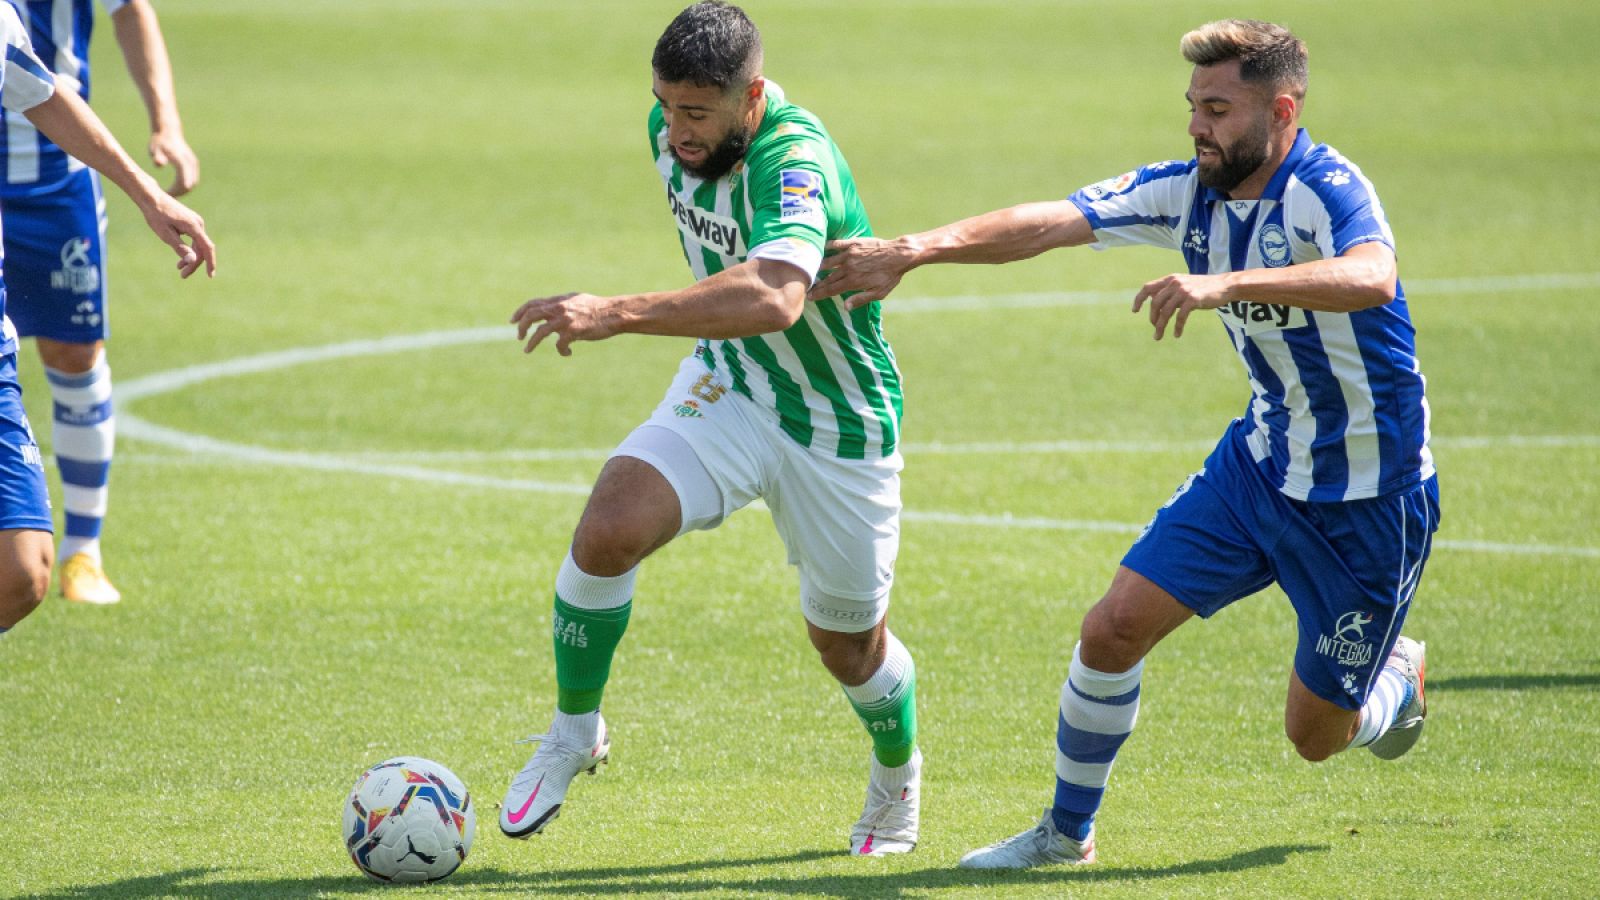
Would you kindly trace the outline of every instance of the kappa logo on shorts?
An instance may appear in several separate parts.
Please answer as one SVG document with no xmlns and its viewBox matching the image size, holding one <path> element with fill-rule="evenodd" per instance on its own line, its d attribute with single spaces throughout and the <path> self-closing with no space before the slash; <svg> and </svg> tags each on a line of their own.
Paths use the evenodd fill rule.
<svg viewBox="0 0 1600 900">
<path fill-rule="evenodd" d="M 1365 640 L 1364 628 L 1373 622 L 1373 616 L 1352 610 L 1343 615 L 1337 620 L 1333 636 L 1320 635 L 1315 650 L 1320 654 L 1332 658 L 1341 665 L 1352 667 L 1366 666 L 1373 657 L 1373 646 Z"/>
<path fill-rule="evenodd" d="M 60 253 L 62 268 L 50 273 L 50 288 L 57 290 L 68 290 L 76 294 L 91 294 L 98 290 L 101 282 L 100 268 L 91 261 L 90 254 L 92 243 L 88 237 L 74 237 L 63 244 Z"/>
</svg>

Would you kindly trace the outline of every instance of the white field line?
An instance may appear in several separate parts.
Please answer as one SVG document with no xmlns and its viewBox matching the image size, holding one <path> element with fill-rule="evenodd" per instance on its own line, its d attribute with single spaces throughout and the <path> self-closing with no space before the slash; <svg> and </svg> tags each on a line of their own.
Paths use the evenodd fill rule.
<svg viewBox="0 0 1600 900">
<path fill-rule="evenodd" d="M 1097 454 L 1123 453 L 1206 452 L 1215 446 L 1216 438 L 1203 439 L 1140 440 L 1059 440 L 1024 442 L 955 442 L 905 443 L 901 451 L 908 456 Z M 347 458 L 369 461 L 397 461 L 438 463 L 461 462 L 513 462 L 592 461 L 606 458 L 612 448 L 531 448 L 481 451 L 460 450 L 440 451 L 360 451 L 341 455 Z M 1551 449 L 1600 448 L 1600 435 L 1484 435 L 1475 436 L 1433 437 L 1429 445 L 1435 449 Z"/>
<path fill-rule="evenodd" d="M 589 485 L 489 477 L 382 460 L 438 461 L 595 459 L 606 455 L 607 449 L 530 449 L 492 455 L 463 451 L 440 454 L 337 454 L 279 450 L 207 437 L 147 422 L 127 409 L 131 402 L 220 378 L 262 373 L 324 361 L 511 340 L 510 328 L 501 326 L 384 337 L 315 347 L 292 349 L 176 369 L 126 381 L 118 385 L 119 431 L 126 438 L 146 441 L 199 457 L 255 466 L 276 466 L 367 475 L 466 487 L 579 496 L 589 493 Z M 907 454 L 1144 452 L 1209 449 L 1212 441 L 1067 441 L 939 443 L 907 447 Z M 977 308 L 1049 308 L 1093 305 L 1132 300 L 1130 291 L 1088 291 L 908 299 L 890 302 L 887 308 L 913 314 Z M 1407 284 L 1408 293 L 1495 294 L 1513 291 L 1600 288 L 1600 272 L 1421 280 Z M 1129 534 L 1139 532 L 1143 525 L 1120 522 L 909 510 L 902 514 L 907 521 L 964 526 Z M 1434 446 L 1551 448 L 1600 446 L 1600 436 L 1509 436 L 1435 439 Z M 1502 554 L 1527 554 L 1600 558 L 1600 548 L 1442 540 L 1435 543 L 1438 548 Z"/>
</svg>

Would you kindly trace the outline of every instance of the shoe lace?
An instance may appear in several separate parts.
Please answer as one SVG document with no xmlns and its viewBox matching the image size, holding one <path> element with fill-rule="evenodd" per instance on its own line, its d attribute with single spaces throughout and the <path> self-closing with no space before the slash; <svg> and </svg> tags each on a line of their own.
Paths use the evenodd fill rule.
<svg viewBox="0 0 1600 900">
<path fill-rule="evenodd" d="M 911 803 L 901 801 L 900 795 L 905 785 L 889 787 L 869 782 L 869 798 L 868 807 L 863 817 L 862 824 L 873 830 L 887 826 L 894 829 L 907 829 L 915 824 L 911 811 Z"/>
<path fill-rule="evenodd" d="M 540 743 L 539 748 L 513 779 L 513 787 L 520 789 L 543 774 L 544 769 L 536 764 L 557 754 L 582 754 L 582 750 L 570 746 L 562 741 L 560 736 L 552 732 L 526 736 L 516 741 L 515 744 Z"/>
</svg>

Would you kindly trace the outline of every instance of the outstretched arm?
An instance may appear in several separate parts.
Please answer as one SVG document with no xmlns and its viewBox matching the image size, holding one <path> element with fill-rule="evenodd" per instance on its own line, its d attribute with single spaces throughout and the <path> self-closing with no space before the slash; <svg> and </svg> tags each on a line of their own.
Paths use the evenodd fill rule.
<svg viewBox="0 0 1600 900">
<path fill-rule="evenodd" d="M 198 183 L 200 170 L 197 156 L 186 141 L 178 109 L 170 60 L 157 15 L 149 0 L 132 0 L 112 14 L 114 32 L 133 81 L 139 91 L 149 116 L 151 137 L 148 146 L 150 157 L 157 167 L 173 166 L 174 180 L 167 190 L 174 197 L 183 195 Z"/>
<path fill-rule="evenodd" d="M 68 153 L 98 171 L 127 194 L 138 207 L 153 231 L 179 255 L 179 271 L 185 279 L 204 265 L 208 275 L 215 275 L 216 250 L 206 232 L 201 217 L 161 190 L 153 178 L 138 168 L 94 112 L 72 90 L 57 90 L 47 100 L 26 110 L 24 114 L 35 127 Z"/>
<path fill-rule="evenodd" d="M 808 275 L 798 266 L 776 260 L 758 259 L 741 263 L 681 290 L 612 296 L 572 293 L 528 300 L 515 311 L 509 321 L 518 326 L 518 340 L 526 340 L 525 352 L 531 352 L 547 337 L 555 334 L 557 352 L 568 357 L 572 341 L 599 341 L 621 333 L 630 333 L 722 339 L 744 337 L 780 331 L 794 324 L 803 312 Z"/>
<path fill-rule="evenodd" d="M 926 232 L 891 239 L 859 238 L 831 242 L 821 268 L 832 271 L 809 291 L 810 299 L 820 299 L 851 291 L 859 291 L 846 301 L 852 309 L 887 296 L 911 268 L 933 263 L 970 263 L 997 264 L 1030 258 L 1051 249 L 1086 244 L 1094 241 L 1093 229 L 1078 208 L 1068 200 L 1024 204 L 969 218 Z"/>
</svg>

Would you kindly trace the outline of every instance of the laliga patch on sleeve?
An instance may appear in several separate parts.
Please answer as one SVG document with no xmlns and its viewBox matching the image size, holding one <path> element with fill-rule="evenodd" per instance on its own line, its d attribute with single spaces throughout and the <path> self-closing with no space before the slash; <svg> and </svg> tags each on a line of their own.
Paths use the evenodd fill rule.
<svg viewBox="0 0 1600 900">
<path fill-rule="evenodd" d="M 793 169 L 781 171 L 781 219 L 786 221 L 794 219 L 822 218 L 824 214 L 821 195 L 822 181 L 820 173 L 808 170 Z"/>
</svg>

